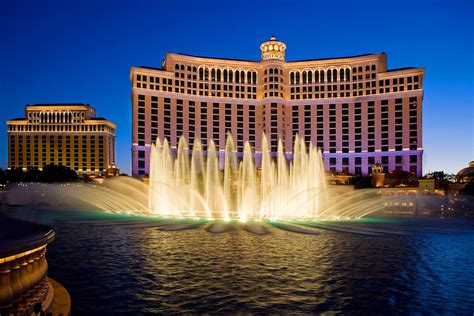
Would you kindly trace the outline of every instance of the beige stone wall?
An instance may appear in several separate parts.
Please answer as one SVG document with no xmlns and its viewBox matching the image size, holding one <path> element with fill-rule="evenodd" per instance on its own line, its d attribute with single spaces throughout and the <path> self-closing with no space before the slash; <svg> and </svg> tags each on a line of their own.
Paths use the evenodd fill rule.
<svg viewBox="0 0 474 316">
<path fill-rule="evenodd" d="M 285 51 L 277 40 L 270 40 L 261 46 L 279 44 L 278 49 L 282 56 L 265 59 L 262 48 L 262 61 L 248 61 L 211 58 L 168 53 L 160 69 L 141 67 L 132 67 L 130 74 L 132 86 L 132 174 L 141 175 L 148 173 L 149 149 L 156 138 L 168 138 L 173 149 L 178 144 L 179 136 L 184 135 L 190 144 L 197 138 L 204 139 L 204 144 L 213 138 L 220 150 L 224 150 L 226 133 L 230 131 L 241 152 L 245 141 L 249 141 L 257 153 L 261 150 L 261 136 L 265 133 L 275 153 L 278 137 L 284 141 L 285 149 L 290 158 L 293 148 L 293 140 L 296 133 L 322 150 L 326 169 L 338 172 L 367 174 L 372 163 L 381 163 L 387 171 L 402 169 L 422 175 L 422 108 L 423 92 L 422 85 L 424 73 L 423 68 L 410 68 L 387 71 L 387 54 L 371 54 L 352 57 L 289 62 L 285 61 Z M 332 77 L 329 83 L 327 76 L 330 72 Z"/>
</svg>

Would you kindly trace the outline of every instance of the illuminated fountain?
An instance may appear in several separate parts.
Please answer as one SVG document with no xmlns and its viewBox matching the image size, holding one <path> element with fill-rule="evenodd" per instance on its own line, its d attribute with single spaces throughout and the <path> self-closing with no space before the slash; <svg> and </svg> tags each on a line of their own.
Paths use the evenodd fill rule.
<svg viewBox="0 0 474 316">
<path fill-rule="evenodd" d="M 191 151 L 183 136 L 174 153 L 166 139 L 151 146 L 149 184 L 131 177 L 112 177 L 100 183 L 86 183 L 82 182 L 57 184 L 21 183 L 10 187 L 5 197 L 5 202 L 13 216 L 33 221 L 37 220 L 49 213 L 37 212 L 33 210 L 53 210 L 52 219 L 86 218 L 95 211 L 133 218 L 126 220 L 135 224 L 146 218 L 150 220 L 172 222 L 177 219 L 216 220 L 213 225 L 223 221 L 255 222 L 260 221 L 286 221 L 306 223 L 322 220 L 334 220 L 357 219 L 384 208 L 391 199 L 380 194 L 380 190 L 354 190 L 349 186 L 326 186 L 325 172 L 320 151 L 312 145 L 306 145 L 300 137 L 296 136 L 291 157 L 284 152 L 283 143 L 279 140 L 276 157 L 272 157 L 266 137 L 262 138 L 262 151 L 255 154 L 247 141 L 243 153 L 237 152 L 232 137 L 228 136 L 224 151 L 218 152 L 212 139 L 205 152 L 200 141 L 196 140 Z M 194 227 L 195 223 L 191 223 L 189 227 Z"/>
<path fill-rule="evenodd" d="M 209 140 L 208 149 L 204 151 L 200 141 L 196 140 L 191 152 L 184 137 L 180 138 L 175 159 L 166 139 L 162 142 L 159 140 L 152 146 L 151 153 L 148 208 L 158 216 L 169 217 L 182 217 L 230 220 L 235 219 L 242 221 L 249 219 L 303 219 L 318 218 L 327 201 L 324 169 L 320 151 L 312 145 L 307 146 L 298 135 L 295 139 L 292 161 L 288 161 L 285 156 L 282 141 L 278 142 L 277 158 L 273 160 L 265 135 L 262 140 L 261 165 L 258 169 L 254 161 L 254 154 L 248 142 L 245 142 L 243 155 L 240 163 L 232 137 L 228 135 L 224 156 L 224 167 L 222 172 L 219 168 L 219 159 L 214 142 Z"/>
</svg>

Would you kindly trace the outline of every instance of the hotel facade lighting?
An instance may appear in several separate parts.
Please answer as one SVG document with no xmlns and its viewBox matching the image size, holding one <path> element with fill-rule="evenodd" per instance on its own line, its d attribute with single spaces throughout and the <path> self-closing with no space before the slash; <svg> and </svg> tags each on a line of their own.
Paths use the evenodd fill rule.
<svg viewBox="0 0 474 316">
<path fill-rule="evenodd" d="M 167 138 L 172 149 L 176 149 L 180 136 L 184 135 L 190 145 L 197 138 L 201 139 L 205 148 L 211 138 L 216 143 L 222 165 L 226 138 L 228 132 L 233 136 L 239 152 L 243 151 L 244 142 L 248 140 L 255 149 L 255 157 L 258 165 L 263 132 L 267 138 L 271 147 L 272 154 L 276 154 L 278 139 L 282 138 L 287 156 L 291 160 L 294 136 L 298 134 L 322 150 L 325 169 L 331 172 L 366 175 L 370 173 L 372 164 L 380 164 L 386 171 L 403 170 L 422 176 L 422 110 L 424 69 L 412 67 L 388 70 L 386 53 L 299 61 L 285 61 L 286 45 L 272 37 L 261 45 L 261 61 L 238 60 L 192 56 L 183 54 L 167 53 L 161 68 L 141 67 L 132 67 L 130 73 L 132 88 L 132 174 L 138 177 L 149 173 L 150 147 L 156 138 Z"/>
<path fill-rule="evenodd" d="M 44 165 L 52 164 L 68 166 L 80 175 L 104 175 L 107 168 L 115 165 L 115 125 L 104 118 L 96 117 L 96 109 L 87 104 L 36 104 L 25 106 L 25 118 L 16 119 L 7 121 L 8 145 L 8 167 L 26 169 L 30 167 L 42 169 Z"/>
</svg>

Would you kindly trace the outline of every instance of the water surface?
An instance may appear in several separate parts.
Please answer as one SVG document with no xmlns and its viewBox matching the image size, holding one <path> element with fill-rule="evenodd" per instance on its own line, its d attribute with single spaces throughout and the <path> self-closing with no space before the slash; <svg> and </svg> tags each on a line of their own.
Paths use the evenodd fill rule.
<svg viewBox="0 0 474 316">
<path fill-rule="evenodd" d="M 57 234 L 56 240 L 48 247 L 49 275 L 63 284 L 71 294 L 73 315 L 107 314 L 192 313 L 212 313 L 221 314 L 229 312 L 279 314 L 291 313 L 393 314 L 444 314 L 471 315 L 474 311 L 474 223 L 457 220 L 424 219 L 406 220 L 369 220 L 340 224 L 346 228 L 388 230 L 399 233 L 371 236 L 317 228 L 318 235 L 301 234 L 269 226 L 270 234 L 260 236 L 241 229 L 234 229 L 221 234 L 212 234 L 201 227 L 178 231 L 161 231 L 158 227 L 110 221 L 102 222 L 98 225 L 75 221 L 56 221 L 52 222 Z"/>
</svg>

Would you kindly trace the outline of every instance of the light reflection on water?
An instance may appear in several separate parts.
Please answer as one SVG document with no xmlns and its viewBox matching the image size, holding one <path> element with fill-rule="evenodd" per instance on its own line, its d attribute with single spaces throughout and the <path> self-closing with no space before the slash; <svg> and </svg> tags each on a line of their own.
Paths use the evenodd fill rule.
<svg viewBox="0 0 474 316">
<path fill-rule="evenodd" d="M 298 234 L 271 227 L 268 235 L 258 236 L 239 229 L 220 234 L 210 234 L 203 229 L 163 232 L 154 227 L 144 228 L 122 225 L 93 226 L 64 222 L 54 224 L 58 239 L 48 248 L 49 274 L 66 286 L 72 296 L 73 314 L 118 314 L 177 313 L 220 313 L 235 312 L 258 313 L 320 313 L 324 312 L 388 314 L 426 313 L 471 314 L 474 310 L 474 299 L 471 294 L 474 287 L 474 224 L 457 221 L 428 221 L 424 224 L 439 230 L 435 232 L 419 231 L 409 235 L 394 235 L 377 237 L 321 230 L 319 235 Z M 362 228 L 365 223 L 346 224 Z M 456 230 L 443 232 L 448 227 Z"/>
</svg>

